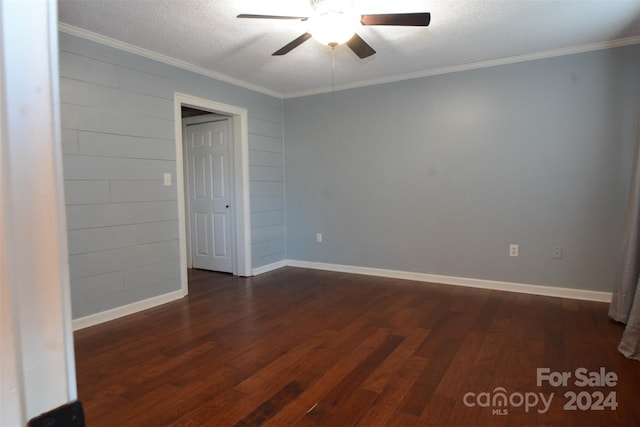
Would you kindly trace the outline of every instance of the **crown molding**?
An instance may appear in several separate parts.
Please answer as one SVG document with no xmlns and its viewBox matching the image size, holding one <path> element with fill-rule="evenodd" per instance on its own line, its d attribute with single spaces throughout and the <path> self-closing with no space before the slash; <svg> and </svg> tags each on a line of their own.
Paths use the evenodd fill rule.
<svg viewBox="0 0 640 427">
<path fill-rule="evenodd" d="M 521 55 L 512 56 L 501 58 L 427 70 L 385 77 L 377 79 L 365 80 L 337 86 L 333 88 L 322 88 L 306 91 L 284 94 L 284 98 L 288 99 L 320 94 L 363 87 L 440 75 L 504 65 L 569 55 L 607 49 L 627 46 L 636 44 L 640 44 L 640 35 L 626 38 L 569 47 Z"/>
<path fill-rule="evenodd" d="M 59 22 L 58 27 L 61 32 L 108 46 L 202 75 L 237 86 L 281 99 L 289 99 L 383 84 L 472 70 L 569 55 L 632 45 L 640 43 L 640 36 L 636 36 L 607 41 L 569 47 L 527 54 L 470 63 L 384 77 L 376 79 L 365 80 L 337 86 L 332 89 L 328 87 L 289 93 L 281 93 L 256 85 L 180 60 L 164 55 L 127 43 L 64 23 Z"/>
<path fill-rule="evenodd" d="M 281 99 L 283 99 L 283 94 L 223 74 L 180 60 L 161 54 L 124 42 L 67 24 L 58 22 L 58 30 L 61 32 L 134 54 L 185 70 L 192 72 L 237 86 Z"/>
</svg>

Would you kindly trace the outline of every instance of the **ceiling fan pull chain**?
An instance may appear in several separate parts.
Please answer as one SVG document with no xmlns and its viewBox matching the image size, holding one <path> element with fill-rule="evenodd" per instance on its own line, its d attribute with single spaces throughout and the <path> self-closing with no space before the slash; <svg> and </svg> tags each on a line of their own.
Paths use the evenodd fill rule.
<svg viewBox="0 0 640 427">
<path fill-rule="evenodd" d="M 335 46 L 332 46 L 331 49 L 332 68 L 331 79 L 331 92 L 334 92 L 334 84 L 335 64 Z"/>
</svg>

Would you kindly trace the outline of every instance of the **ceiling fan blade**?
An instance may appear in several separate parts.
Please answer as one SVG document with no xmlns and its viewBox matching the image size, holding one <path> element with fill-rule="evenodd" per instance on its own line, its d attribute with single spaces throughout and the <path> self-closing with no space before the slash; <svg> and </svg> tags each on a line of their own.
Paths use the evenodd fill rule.
<svg viewBox="0 0 640 427">
<path fill-rule="evenodd" d="M 306 41 L 313 36 L 307 32 L 302 35 L 272 54 L 272 56 L 278 56 L 286 54 Z"/>
<path fill-rule="evenodd" d="M 238 18 L 259 19 L 263 19 L 286 20 L 297 20 L 304 21 L 308 20 L 308 17 L 285 16 L 271 15 L 246 14 L 241 14 L 236 17 Z"/>
<path fill-rule="evenodd" d="M 366 58 L 376 53 L 376 51 L 368 44 L 356 33 L 352 38 L 346 42 L 347 46 L 361 59 Z"/>
<path fill-rule="evenodd" d="M 364 25 L 376 25 L 399 26 L 428 26 L 430 22 L 430 13 L 426 12 L 422 13 L 410 13 L 388 14 L 384 14 L 362 15 L 361 22 Z"/>
</svg>

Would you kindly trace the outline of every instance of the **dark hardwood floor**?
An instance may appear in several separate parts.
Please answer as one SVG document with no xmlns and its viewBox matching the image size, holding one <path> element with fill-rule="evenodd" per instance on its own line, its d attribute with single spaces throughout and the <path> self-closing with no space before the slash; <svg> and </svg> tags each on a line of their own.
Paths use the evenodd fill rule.
<svg viewBox="0 0 640 427">
<path fill-rule="evenodd" d="M 201 271 L 190 271 L 190 295 L 183 300 L 75 332 L 78 389 L 89 426 L 365 426 L 640 426 L 640 363 L 625 358 L 616 351 L 623 327 L 607 319 L 607 304 L 284 267 L 251 279 Z M 581 369 L 616 373 L 617 382 L 608 374 L 608 386 L 581 385 Z M 537 384 L 537 368 L 549 368 L 551 380 Z M 564 371 L 571 375 L 566 385 L 553 383 Z M 586 375 L 596 383 L 601 375 Z"/>
</svg>

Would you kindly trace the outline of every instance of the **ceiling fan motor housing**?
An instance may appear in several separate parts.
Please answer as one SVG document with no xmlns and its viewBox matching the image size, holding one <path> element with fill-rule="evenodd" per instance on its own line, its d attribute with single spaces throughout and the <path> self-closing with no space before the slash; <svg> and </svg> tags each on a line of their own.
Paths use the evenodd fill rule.
<svg viewBox="0 0 640 427">
<path fill-rule="evenodd" d="M 334 47 L 347 41 L 352 38 L 360 24 L 360 16 L 351 13 L 351 0 L 311 0 L 311 5 L 313 9 L 313 14 L 309 21 L 309 31 L 314 37 L 320 43 Z"/>
</svg>

